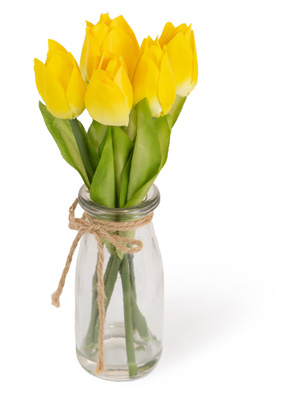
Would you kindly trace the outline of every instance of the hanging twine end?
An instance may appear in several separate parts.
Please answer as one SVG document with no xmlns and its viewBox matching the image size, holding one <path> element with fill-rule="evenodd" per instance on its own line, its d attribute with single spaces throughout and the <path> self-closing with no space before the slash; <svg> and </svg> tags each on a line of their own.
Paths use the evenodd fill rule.
<svg viewBox="0 0 306 400">
<path fill-rule="evenodd" d="M 57 308 L 61 307 L 60 306 L 59 295 L 57 291 L 55 292 L 51 295 L 52 305 L 56 307 Z"/>
<path fill-rule="evenodd" d="M 104 364 L 103 360 L 98 360 L 97 366 L 95 372 L 98 376 L 99 373 L 103 373 L 105 371 Z"/>
</svg>

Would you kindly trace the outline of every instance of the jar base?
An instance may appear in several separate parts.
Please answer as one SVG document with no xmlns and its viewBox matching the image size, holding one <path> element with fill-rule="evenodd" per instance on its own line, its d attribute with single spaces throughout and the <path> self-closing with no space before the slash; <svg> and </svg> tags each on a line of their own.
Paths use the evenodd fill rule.
<svg viewBox="0 0 306 400">
<path fill-rule="evenodd" d="M 95 371 L 97 364 L 86 357 L 76 349 L 77 356 L 78 360 L 81 365 L 87 372 L 96 377 L 101 379 L 113 381 L 133 381 L 146 376 L 155 368 L 159 360 L 159 358 L 153 360 L 142 366 L 138 367 L 137 372 L 137 376 L 130 377 L 127 369 L 118 369 L 107 367 L 105 373 L 96 374 Z"/>
<path fill-rule="evenodd" d="M 107 328 L 108 334 L 104 340 L 104 356 L 105 372 L 98 374 L 95 373 L 98 359 L 98 352 L 96 348 L 95 351 L 89 352 L 76 348 L 77 357 L 82 367 L 91 374 L 99 378 L 114 381 L 131 381 L 142 377 L 150 373 L 157 364 L 160 358 L 162 350 L 161 343 L 154 337 L 150 338 L 149 342 L 143 341 L 137 334 L 134 338 L 135 357 L 137 366 L 137 376 L 129 376 L 129 372 L 127 364 L 126 343 L 124 333 L 124 326 L 121 324 L 116 324 Z"/>
</svg>

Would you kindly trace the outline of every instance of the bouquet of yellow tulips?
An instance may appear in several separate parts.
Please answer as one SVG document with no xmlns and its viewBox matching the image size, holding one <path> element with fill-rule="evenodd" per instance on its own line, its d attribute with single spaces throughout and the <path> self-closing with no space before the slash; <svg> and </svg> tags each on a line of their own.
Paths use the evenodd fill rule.
<svg viewBox="0 0 306 400">
<path fill-rule="evenodd" d="M 196 85 L 198 76 L 197 57 L 193 29 L 185 24 L 175 27 L 169 21 L 165 26 L 161 35 L 154 40 L 150 37 L 144 39 L 140 47 L 133 31 L 122 16 L 112 19 L 106 14 L 102 14 L 97 25 L 87 22 L 86 33 L 79 64 L 65 48 L 54 40 L 49 40 L 49 47 L 45 63 L 35 59 L 34 66 L 37 89 L 45 104 L 39 102 L 39 107 L 47 127 L 59 148 L 64 159 L 80 173 L 93 201 L 109 208 L 126 208 L 136 206 L 142 202 L 167 160 L 171 131 L 181 111 L 187 96 Z M 97 311 L 93 310 L 86 340 L 87 346 L 97 346 L 93 339 L 95 336 Z M 112 277 L 116 280 L 121 263 L 125 256 L 115 251 L 106 272 L 116 263 L 118 272 Z M 87 131 L 78 118 L 86 108 L 93 121 Z M 133 355 L 128 353 L 130 377 L 135 374 L 132 364 Z M 97 297 L 97 289 L 93 286 L 93 297 Z M 142 315 L 142 325 L 146 327 L 145 319 Z M 111 294 L 109 292 L 107 302 L 109 303 Z"/>
</svg>

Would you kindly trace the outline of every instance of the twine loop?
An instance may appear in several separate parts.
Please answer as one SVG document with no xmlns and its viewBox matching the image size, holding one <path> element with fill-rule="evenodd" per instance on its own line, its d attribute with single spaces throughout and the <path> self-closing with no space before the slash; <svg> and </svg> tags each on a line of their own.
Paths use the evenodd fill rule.
<svg viewBox="0 0 306 400">
<path fill-rule="evenodd" d="M 140 240 L 134 239 L 120 235 L 119 233 L 137 229 L 151 222 L 153 218 L 153 213 L 141 218 L 135 220 L 119 222 L 99 220 L 84 212 L 81 218 L 75 218 L 75 210 L 78 204 L 78 199 L 76 199 L 69 209 L 69 228 L 78 232 L 71 246 L 57 289 L 52 295 L 52 304 L 56 307 L 60 307 L 60 297 L 62 293 L 67 275 L 72 261 L 73 255 L 80 239 L 86 233 L 94 235 L 98 246 L 98 261 L 97 265 L 98 287 L 98 300 L 100 324 L 99 332 L 98 355 L 98 361 L 96 370 L 96 374 L 104 372 L 104 356 L 103 352 L 104 330 L 105 315 L 104 304 L 104 289 L 103 268 L 104 256 L 102 239 L 112 244 L 116 249 L 129 254 L 138 252 L 142 250 L 143 244 Z"/>
</svg>

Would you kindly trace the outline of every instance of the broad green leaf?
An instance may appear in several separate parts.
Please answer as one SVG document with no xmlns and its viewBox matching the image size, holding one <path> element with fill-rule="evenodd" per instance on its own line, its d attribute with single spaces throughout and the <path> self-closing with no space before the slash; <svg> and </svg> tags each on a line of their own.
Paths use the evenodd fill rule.
<svg viewBox="0 0 306 400">
<path fill-rule="evenodd" d="M 169 113 L 170 117 L 171 115 L 172 123 L 172 127 L 173 127 L 180 114 L 185 102 L 187 97 L 182 97 L 178 95 L 177 95 L 174 103 Z"/>
<path fill-rule="evenodd" d="M 120 200 L 121 186 L 122 174 L 124 167 L 126 164 L 130 153 L 134 145 L 132 140 L 128 136 L 120 127 L 114 126 L 112 128 L 113 142 L 114 158 L 115 176 L 116 196 L 116 200 L 117 206 L 119 206 Z"/>
<path fill-rule="evenodd" d="M 98 154 L 95 149 L 93 144 L 89 138 L 88 134 L 87 136 L 86 134 L 87 145 L 88 143 L 89 154 L 92 164 L 94 168 L 95 171 L 99 163 L 100 158 Z"/>
<path fill-rule="evenodd" d="M 96 152 L 98 152 L 99 147 L 103 140 L 106 134 L 108 127 L 108 126 L 103 125 L 98 122 L 94 120 L 93 121 L 89 128 L 87 133 L 88 139 L 92 144 Z"/>
<path fill-rule="evenodd" d="M 150 189 L 156 178 L 158 174 L 157 174 L 151 179 L 136 192 L 132 197 L 124 206 L 125 207 L 133 207 L 141 203 L 144 199 Z"/>
<path fill-rule="evenodd" d="M 103 141 L 108 127 L 94 120 L 90 126 L 87 133 L 86 137 L 91 157 L 92 160 L 95 167 L 96 168 L 99 162 L 100 158 L 98 153 L 99 149 L 100 146 Z"/>
<path fill-rule="evenodd" d="M 90 182 L 91 182 L 94 172 L 95 169 L 92 163 L 89 150 L 88 144 L 86 138 L 86 132 L 81 122 L 76 119 L 70 119 L 69 121 L 80 153 L 86 172 Z"/>
<path fill-rule="evenodd" d="M 167 160 L 170 141 L 171 128 L 169 126 L 168 120 L 168 116 L 162 116 L 164 117 L 156 118 L 155 121 L 155 126 L 158 136 L 160 145 L 161 157 L 161 161 L 159 169 L 159 171 L 162 169 L 165 164 Z"/>
<path fill-rule="evenodd" d="M 149 181 L 138 190 L 126 204 L 125 207 L 131 207 L 141 203 L 145 197 L 167 160 L 170 140 L 171 129 L 169 126 L 168 116 L 163 116 L 155 119 L 155 126 L 159 141 L 161 157 L 161 161 L 157 173 Z"/>
<path fill-rule="evenodd" d="M 69 164 L 79 172 L 86 186 L 89 188 L 90 184 L 83 162 L 75 139 L 69 120 L 67 120 L 56 118 L 48 111 L 45 105 L 39 102 L 39 107 L 47 127 L 54 139 L 60 151 L 62 156 L 68 164 Z"/>
<path fill-rule="evenodd" d="M 137 119 L 137 132 L 134 149 L 129 180 L 128 193 L 127 200 L 130 201 L 136 192 L 137 192 L 148 182 L 155 176 L 159 168 L 161 161 L 160 144 L 150 109 L 148 104 L 147 99 L 143 99 L 136 105 Z"/>
<path fill-rule="evenodd" d="M 112 208 L 116 207 L 115 179 L 114 157 L 113 154 L 113 145 L 111 127 L 109 127 L 104 140 L 104 144 L 100 160 L 92 181 L 90 189 L 90 196 L 92 200 L 104 206 Z"/>
<path fill-rule="evenodd" d="M 130 172 L 132 159 L 133 154 L 133 150 L 132 150 L 124 167 L 122 172 L 121 181 L 121 188 L 119 202 L 119 207 L 122 208 L 125 206 L 127 197 L 127 193 L 128 189 Z"/>
<path fill-rule="evenodd" d="M 134 108 L 132 108 L 129 118 L 129 123 L 125 130 L 126 133 L 133 142 L 135 138 L 137 131 L 137 116 L 136 109 Z"/>
<path fill-rule="evenodd" d="M 101 158 L 101 155 L 103 151 L 104 146 L 106 141 L 107 136 L 106 134 L 100 145 L 98 151 L 99 158 Z M 111 131 L 111 127 L 109 127 L 110 129 Z"/>
</svg>

